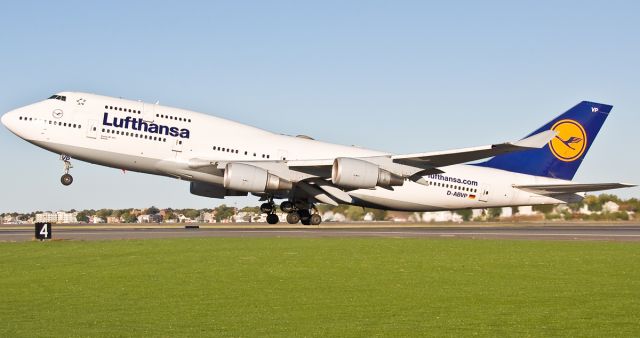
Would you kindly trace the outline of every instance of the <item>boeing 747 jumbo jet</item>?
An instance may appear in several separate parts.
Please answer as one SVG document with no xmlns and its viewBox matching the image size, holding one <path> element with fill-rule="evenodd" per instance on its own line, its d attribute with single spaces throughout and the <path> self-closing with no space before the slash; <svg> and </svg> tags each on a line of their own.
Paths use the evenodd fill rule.
<svg viewBox="0 0 640 338">
<path fill-rule="evenodd" d="M 191 194 L 214 198 L 252 194 L 262 198 L 261 210 L 268 214 L 268 224 L 279 223 L 274 199 L 284 200 L 279 206 L 287 215 L 287 223 L 319 224 L 322 220 L 314 207 L 317 203 L 354 205 L 392 210 L 423 211 L 566 203 L 581 201 L 586 192 L 634 186 L 620 183 L 577 184 L 571 181 L 612 108 L 608 105 L 583 101 L 519 141 L 462 149 L 399 155 L 355 147 L 320 142 L 306 136 L 291 136 L 276 134 L 243 124 L 188 110 L 111 97 L 78 92 L 60 92 L 45 100 L 10 111 L 2 116 L 1 121 L 14 134 L 35 145 L 60 155 L 65 165 L 61 183 L 69 186 L 73 181 L 70 171 L 72 158 L 104 166 L 175 178 L 189 181 Z M 487 158 L 484 162 L 465 164 Z"/>
</svg>

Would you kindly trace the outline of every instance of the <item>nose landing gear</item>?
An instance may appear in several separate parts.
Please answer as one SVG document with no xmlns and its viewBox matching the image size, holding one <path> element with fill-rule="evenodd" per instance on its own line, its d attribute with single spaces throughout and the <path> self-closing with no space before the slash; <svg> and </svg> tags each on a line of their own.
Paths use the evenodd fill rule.
<svg viewBox="0 0 640 338">
<path fill-rule="evenodd" d="M 73 167 L 70 161 L 70 156 L 62 154 L 61 153 L 60 158 L 64 163 L 64 173 L 61 177 L 61 183 L 66 186 L 70 186 L 73 182 L 73 178 L 69 173 L 70 169 Z"/>
</svg>

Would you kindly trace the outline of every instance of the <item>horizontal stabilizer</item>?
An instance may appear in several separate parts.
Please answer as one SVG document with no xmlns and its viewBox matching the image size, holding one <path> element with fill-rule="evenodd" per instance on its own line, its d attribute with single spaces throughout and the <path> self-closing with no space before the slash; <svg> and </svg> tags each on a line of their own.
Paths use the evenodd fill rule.
<svg viewBox="0 0 640 338">
<path fill-rule="evenodd" d="M 547 130 L 521 140 L 511 143 L 504 143 L 477 147 L 457 149 L 446 151 L 398 155 L 392 157 L 393 162 L 425 169 L 445 166 L 469 162 L 498 155 L 536 148 L 543 148 L 557 133 L 551 130 Z"/>
<path fill-rule="evenodd" d="M 542 195 L 551 195 L 573 193 L 596 191 L 614 189 L 632 187 L 636 185 L 621 183 L 594 183 L 592 184 L 558 184 L 536 185 L 516 185 L 513 187 L 526 191 Z"/>
</svg>

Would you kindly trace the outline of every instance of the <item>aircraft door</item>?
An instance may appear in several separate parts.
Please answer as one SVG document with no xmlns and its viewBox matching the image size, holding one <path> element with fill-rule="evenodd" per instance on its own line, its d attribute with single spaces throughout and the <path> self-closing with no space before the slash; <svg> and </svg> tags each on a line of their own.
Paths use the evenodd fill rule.
<svg viewBox="0 0 640 338">
<path fill-rule="evenodd" d="M 87 138 L 91 138 L 96 139 L 98 131 L 97 132 L 98 126 L 98 124 L 96 120 L 89 120 L 87 124 L 87 132 L 86 134 Z"/>
<path fill-rule="evenodd" d="M 156 104 L 145 103 L 143 104 L 142 115 L 142 119 L 146 122 L 154 122 L 155 120 L 156 108 Z"/>
<path fill-rule="evenodd" d="M 287 160 L 288 154 L 288 152 L 286 150 L 280 149 L 278 151 L 278 160 Z"/>
<path fill-rule="evenodd" d="M 42 126 L 41 135 L 44 140 L 48 140 L 47 136 L 48 130 L 48 125 L 46 120 L 42 120 L 43 125 Z M 48 122 L 51 123 L 51 121 Z"/>
<path fill-rule="evenodd" d="M 172 147 L 172 151 L 176 152 L 176 155 L 178 155 L 178 153 L 182 152 L 183 145 L 183 141 L 180 139 L 175 139 Z"/>
<path fill-rule="evenodd" d="M 489 198 L 489 186 L 485 185 L 481 185 L 478 189 L 478 200 L 482 202 L 488 202 Z"/>
</svg>

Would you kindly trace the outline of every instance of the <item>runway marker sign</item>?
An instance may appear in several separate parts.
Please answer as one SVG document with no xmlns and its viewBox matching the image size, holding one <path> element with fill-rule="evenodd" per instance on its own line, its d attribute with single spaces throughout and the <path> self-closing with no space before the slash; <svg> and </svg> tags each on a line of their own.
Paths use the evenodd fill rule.
<svg viewBox="0 0 640 338">
<path fill-rule="evenodd" d="M 36 223 L 35 224 L 35 235 L 36 239 L 43 240 L 52 238 L 52 232 L 51 223 L 48 223 L 38 222 Z"/>
</svg>

